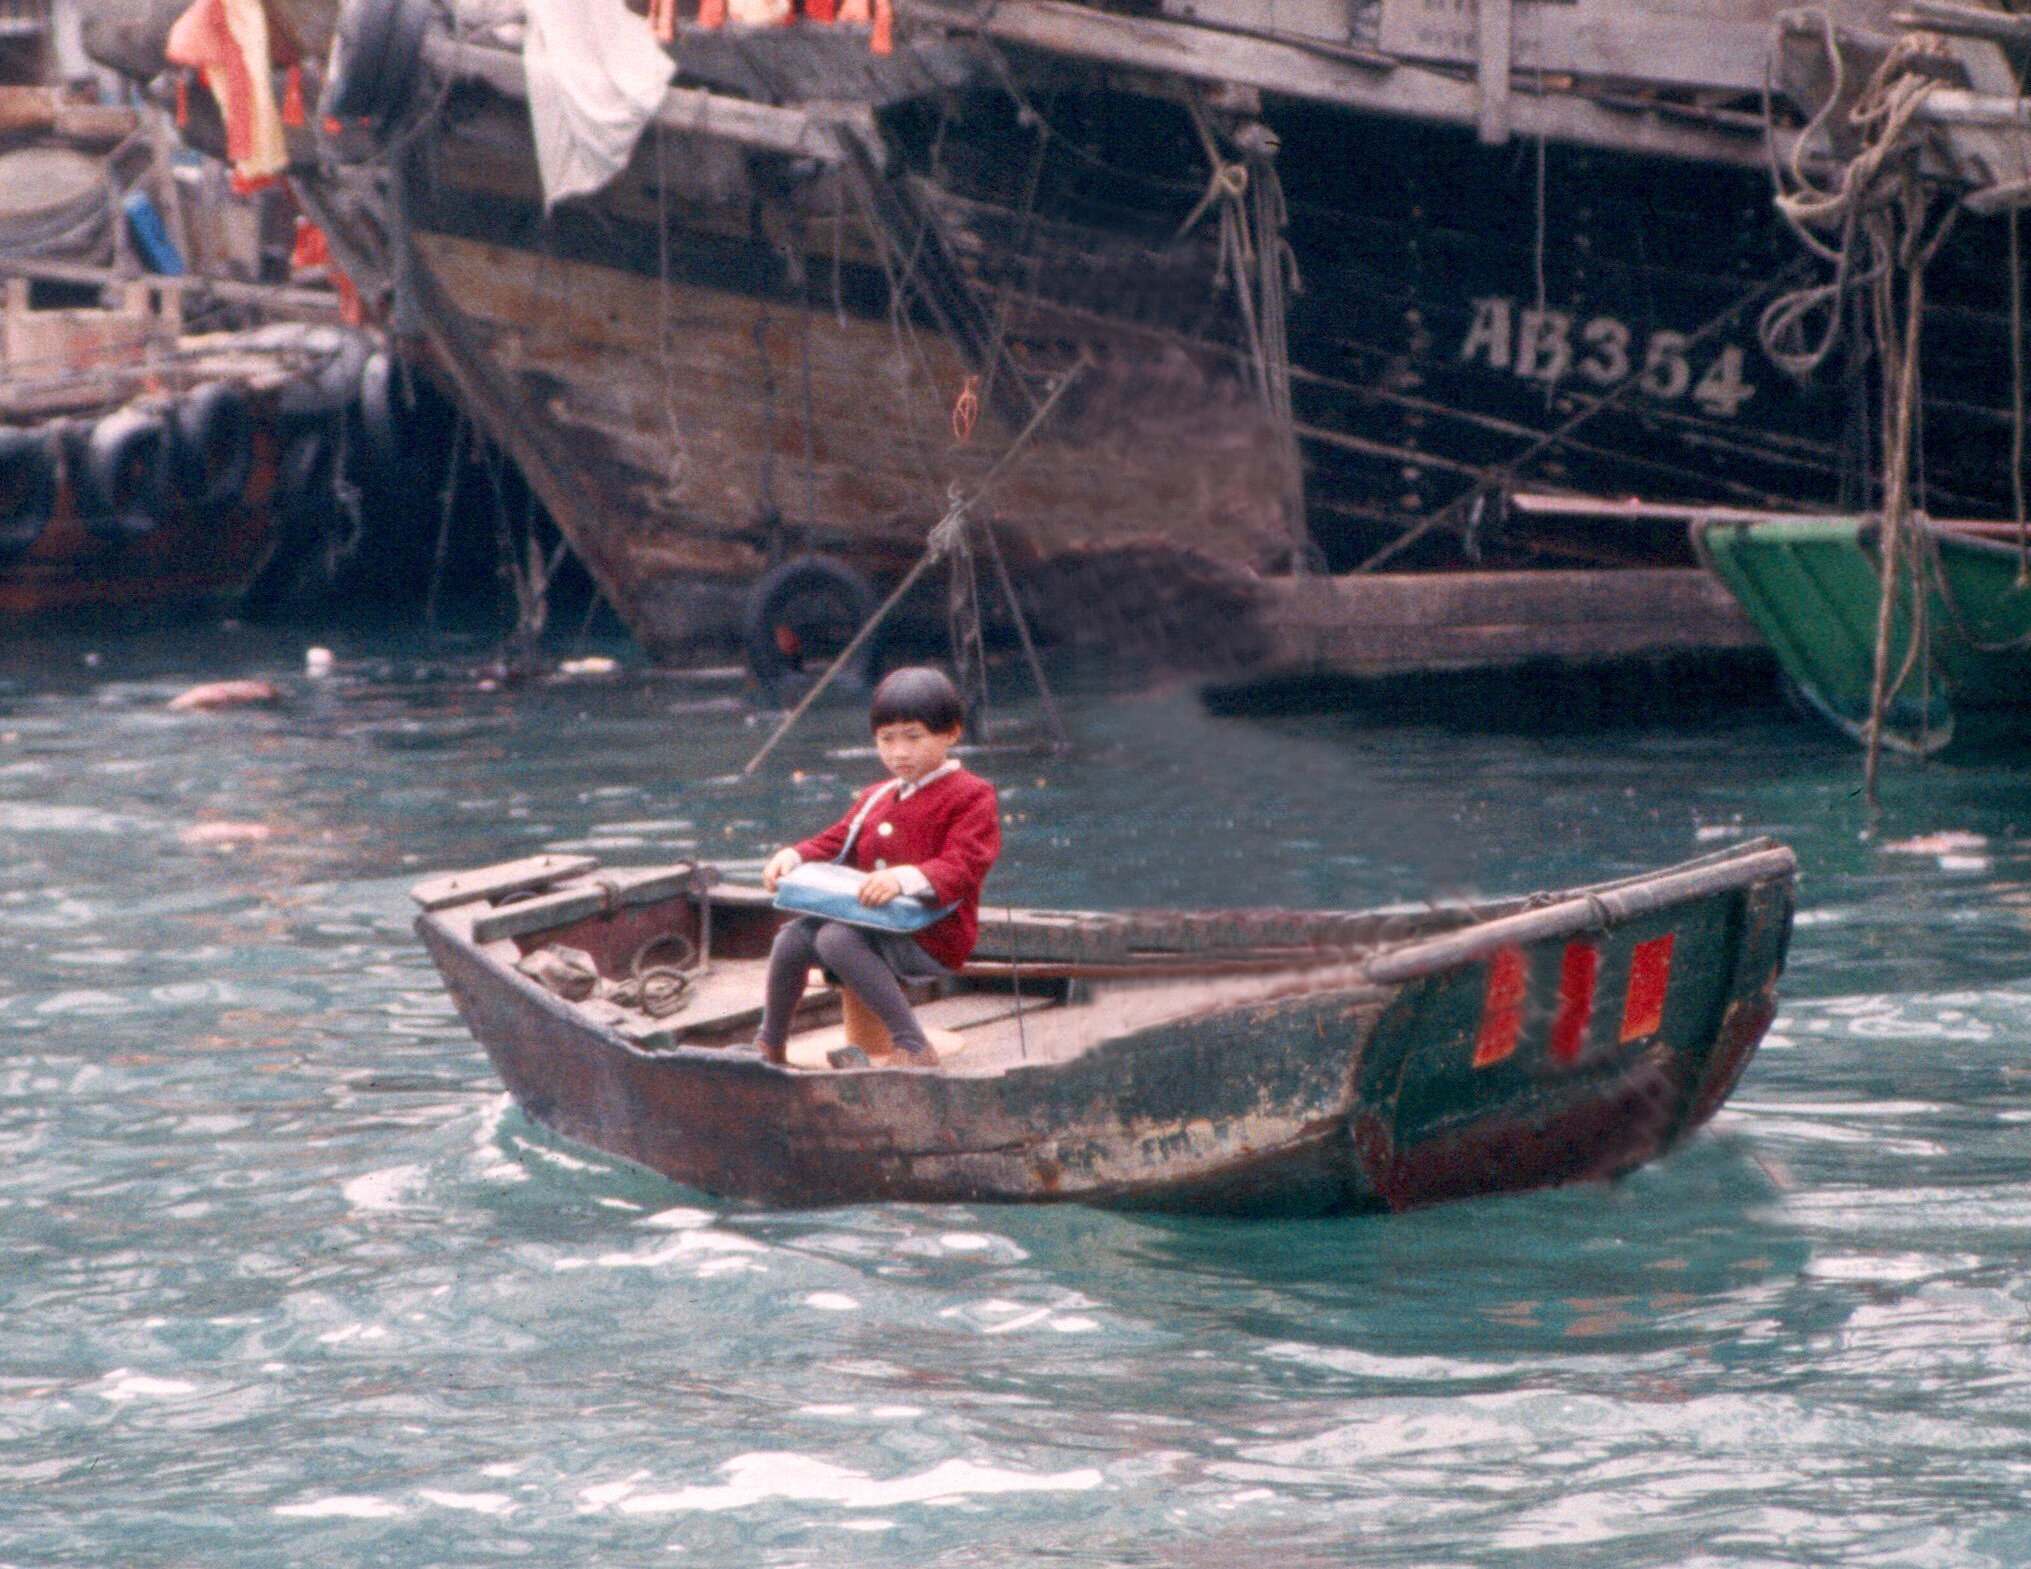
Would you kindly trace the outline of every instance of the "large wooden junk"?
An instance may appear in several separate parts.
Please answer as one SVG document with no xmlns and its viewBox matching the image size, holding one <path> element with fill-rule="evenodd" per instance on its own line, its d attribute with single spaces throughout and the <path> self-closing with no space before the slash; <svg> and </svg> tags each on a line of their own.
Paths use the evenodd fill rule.
<svg viewBox="0 0 2031 1569">
<path fill-rule="evenodd" d="M 1867 343 L 1848 294 L 1799 292 L 1855 276 L 1808 254 L 1770 201 L 1770 159 L 1807 177 L 1854 155 L 1848 111 L 1888 61 L 1927 80 L 1899 154 L 1988 213 L 2018 200 L 2024 24 L 1972 5 L 1849 0 L 1804 14 L 1765 0 L 1613 5 L 1606 0 L 1003 0 L 989 7 L 897 0 L 894 52 L 871 53 L 867 28 L 789 17 L 781 25 L 701 27 L 689 5 L 675 18 L 672 86 L 623 171 L 599 193 L 545 210 L 529 128 L 522 6 L 499 0 L 267 0 L 277 34 L 313 63 L 339 38 L 347 121 L 294 139 L 292 178 L 367 291 L 431 345 L 478 418 L 516 458 L 615 606 L 652 650 L 671 655 L 733 635 L 758 577 L 811 552 L 891 582 L 917 557 L 952 488 L 977 481 L 1066 376 L 1076 378 L 1043 430 L 974 508 L 1049 636 L 1137 640 L 1225 659 L 1323 658 L 1320 639 L 1288 636 L 1293 582 L 1330 571 L 1625 565 L 1692 572 L 1683 531 L 1510 506 L 1515 494 L 1621 496 L 1787 510 L 1869 504 L 1877 436 Z M 1926 337 L 1925 474 L 1935 512 L 1997 517 L 2012 507 L 2007 226 L 1973 217 L 1937 258 Z M 171 5 L 125 0 L 94 24 L 100 56 L 146 75 Z M 1831 325 L 1838 345 L 1801 376 L 1797 347 Z M 1657 616 L 1648 637 L 1669 647 L 1676 623 Z"/>
</svg>

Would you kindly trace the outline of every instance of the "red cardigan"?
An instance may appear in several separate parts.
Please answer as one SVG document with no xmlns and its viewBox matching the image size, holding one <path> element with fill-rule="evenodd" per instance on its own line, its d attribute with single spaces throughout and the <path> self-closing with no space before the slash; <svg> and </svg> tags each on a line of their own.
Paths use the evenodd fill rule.
<svg viewBox="0 0 2031 1569">
<path fill-rule="evenodd" d="M 1000 850 L 1000 815 L 995 789 L 986 781 L 962 768 L 927 784 L 899 803 L 891 789 L 868 815 L 854 844 L 849 864 L 864 872 L 914 864 L 928 879 L 940 905 L 956 904 L 952 913 L 913 935 L 932 958 L 956 971 L 977 944 L 981 887 Z M 852 820 L 878 783 L 860 791 L 849 810 L 829 829 L 792 847 L 806 861 L 830 861 L 840 854 Z"/>
</svg>

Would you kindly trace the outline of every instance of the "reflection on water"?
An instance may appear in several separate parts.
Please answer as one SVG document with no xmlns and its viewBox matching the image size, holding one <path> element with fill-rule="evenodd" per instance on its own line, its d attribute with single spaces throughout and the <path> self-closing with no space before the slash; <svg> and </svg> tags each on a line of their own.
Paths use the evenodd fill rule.
<svg viewBox="0 0 2031 1569">
<path fill-rule="evenodd" d="M 1295 1564 L 2021 1564 L 2029 1561 L 2031 1210 L 2031 977 L 2022 789 L 2001 770 L 1898 772 L 1885 833 L 1865 841 L 1849 753 L 1768 715 L 1708 733 L 1527 740 L 1312 720 L 1209 719 L 1186 693 L 1076 696 L 1077 758 L 988 757 L 1010 817 L 1002 895 L 1052 904 L 1351 904 L 1611 876 L 1761 831 L 1793 841 L 1806 865 L 1794 962 L 1774 1036 L 1711 1133 L 1625 1183 L 1380 1219 L 1242 1226 L 1061 1210 L 875 1208 L 779 1215 L 719 1204 L 552 1138 L 510 1108 L 409 934 L 405 887 L 420 871 L 569 846 L 623 861 L 699 855 L 737 869 L 836 808 L 867 770 L 852 712 L 823 714 L 760 783 L 735 777 L 763 731 L 727 688 L 660 678 L 481 691 L 455 664 L 373 649 L 323 684 L 293 674 L 298 650 L 242 632 L 0 651 L 0 1158 L 0 1562 L 187 1563 L 1232 1563 L 1270 1551 Z M 270 674 L 287 690 L 276 709 L 170 716 L 162 701 L 192 680 Z"/>
</svg>

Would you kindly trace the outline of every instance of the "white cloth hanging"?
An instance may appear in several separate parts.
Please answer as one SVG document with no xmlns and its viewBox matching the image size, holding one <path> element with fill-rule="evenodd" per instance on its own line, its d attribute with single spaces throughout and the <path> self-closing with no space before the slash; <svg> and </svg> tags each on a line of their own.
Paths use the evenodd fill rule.
<svg viewBox="0 0 2031 1569">
<path fill-rule="evenodd" d="M 648 23 L 628 10 L 622 0 L 527 0 L 523 56 L 538 165 L 546 206 L 603 189 L 627 163 L 642 132 L 662 102 L 673 71 L 672 62 L 657 43 Z"/>
</svg>

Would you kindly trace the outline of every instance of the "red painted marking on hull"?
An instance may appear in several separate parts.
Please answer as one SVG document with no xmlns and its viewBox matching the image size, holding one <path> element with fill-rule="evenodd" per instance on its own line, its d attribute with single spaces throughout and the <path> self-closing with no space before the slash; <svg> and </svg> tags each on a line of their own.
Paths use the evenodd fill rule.
<svg viewBox="0 0 2031 1569">
<path fill-rule="evenodd" d="M 1668 933 L 1637 946 L 1632 956 L 1629 980 L 1619 1037 L 1620 1042 L 1625 1043 L 1656 1033 L 1661 1027 L 1663 1009 L 1669 983 L 1675 934 Z"/>
<path fill-rule="evenodd" d="M 1485 1067 L 1504 1060 L 1515 1051 L 1522 1030 L 1524 1002 L 1528 977 L 1527 962 L 1521 949 L 1507 946 L 1496 953 L 1489 965 L 1482 1017 L 1472 1064 L 1476 1068 Z"/>
<path fill-rule="evenodd" d="M 1592 944 L 1578 941 L 1567 944 L 1562 959 L 1558 1008 L 1551 1031 L 1549 1050 L 1551 1058 L 1562 1065 L 1571 1065 L 1579 1059 L 1592 1013 L 1599 968 L 1599 950 Z"/>
</svg>

